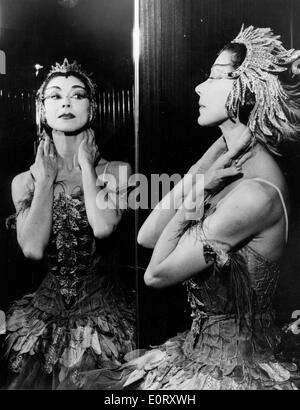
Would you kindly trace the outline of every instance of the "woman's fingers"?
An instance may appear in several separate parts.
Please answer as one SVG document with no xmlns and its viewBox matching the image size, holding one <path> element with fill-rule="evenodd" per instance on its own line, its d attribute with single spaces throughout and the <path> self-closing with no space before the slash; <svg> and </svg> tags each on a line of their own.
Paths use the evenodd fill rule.
<svg viewBox="0 0 300 410">
<path fill-rule="evenodd" d="M 221 167 L 226 168 L 232 165 L 233 162 L 235 167 L 240 167 L 252 156 L 252 152 L 250 151 L 248 151 L 240 157 L 236 159 L 233 158 L 236 157 L 231 154 L 233 153 L 227 153 L 220 157 L 220 161 L 218 162 L 217 167 Z"/>
<path fill-rule="evenodd" d="M 85 142 L 88 146 L 90 143 L 90 138 L 88 130 L 84 131 L 84 140 L 83 138 L 84 144 Z"/>
<path fill-rule="evenodd" d="M 226 168 L 219 170 L 218 169 L 219 178 L 226 178 L 236 176 L 240 174 L 242 174 L 242 169 L 239 167 L 233 166 L 231 167 Z"/>
<path fill-rule="evenodd" d="M 243 164 L 251 157 L 252 153 L 249 151 L 241 156 L 243 152 L 249 145 L 251 143 L 252 135 L 249 129 L 247 128 L 238 140 L 235 146 L 227 152 L 219 157 L 217 161 L 215 162 L 214 166 L 219 167 L 227 167 L 231 165 L 234 160 L 235 165 L 239 167 Z"/>
<path fill-rule="evenodd" d="M 84 132 L 84 136 L 83 141 L 87 144 L 89 144 L 90 137 L 89 136 L 89 130 L 85 130 Z"/>
<path fill-rule="evenodd" d="M 231 159 L 234 159 L 240 155 L 240 153 L 244 151 L 251 144 L 252 138 L 252 134 L 248 127 L 247 127 L 236 141 L 233 148 L 232 146 L 228 152 L 229 156 L 230 154 Z"/>
<path fill-rule="evenodd" d="M 88 140 L 88 138 L 86 134 L 84 134 L 84 136 L 79 146 L 82 148 L 86 147 Z"/>
<path fill-rule="evenodd" d="M 231 152 L 228 152 L 222 155 L 222 156 L 218 158 L 213 166 L 215 168 L 226 167 L 230 165 L 231 165 L 232 160 L 232 156 Z"/>
<path fill-rule="evenodd" d="M 51 141 L 49 149 L 49 155 L 50 157 L 54 157 L 55 155 L 55 150 L 54 145 Z"/>
<path fill-rule="evenodd" d="M 250 151 L 247 152 L 238 159 L 236 161 L 236 166 L 240 167 L 241 166 L 252 156 L 252 152 Z"/>
<path fill-rule="evenodd" d="M 89 128 L 86 132 L 87 132 L 87 141 L 89 145 L 92 143 L 92 138 L 90 130 L 91 131 Z"/>
<path fill-rule="evenodd" d="M 87 132 L 88 132 L 89 140 L 89 144 L 94 145 L 95 145 L 95 138 L 94 131 L 92 129 L 88 129 Z"/>
<path fill-rule="evenodd" d="M 43 156 L 44 152 L 44 140 L 41 140 L 38 146 L 36 157 L 40 157 Z"/>
<path fill-rule="evenodd" d="M 50 140 L 49 136 L 47 136 L 45 137 L 44 146 L 44 154 L 45 156 L 49 155 L 50 144 Z"/>
</svg>

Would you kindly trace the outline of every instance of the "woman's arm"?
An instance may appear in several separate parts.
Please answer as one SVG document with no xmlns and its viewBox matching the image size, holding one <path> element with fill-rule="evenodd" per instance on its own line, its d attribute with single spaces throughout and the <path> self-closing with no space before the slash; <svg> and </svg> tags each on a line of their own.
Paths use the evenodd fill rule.
<svg viewBox="0 0 300 410">
<path fill-rule="evenodd" d="M 187 173 L 165 197 L 159 202 L 150 214 L 142 226 L 139 231 L 137 240 L 139 244 L 147 248 L 154 248 L 154 247 L 164 228 L 175 214 L 177 210 L 181 205 L 185 194 L 189 192 L 192 186 L 193 177 L 197 174 L 204 174 L 214 161 L 227 149 L 223 138 L 221 136 L 193 166 L 189 169 Z"/>
<path fill-rule="evenodd" d="M 114 230 L 120 221 L 122 214 L 122 208 L 121 204 L 122 198 L 119 197 L 118 188 L 121 186 L 126 186 L 129 177 L 131 173 L 131 168 L 129 164 L 125 163 L 110 163 L 110 168 L 108 176 L 108 182 L 105 188 L 99 187 L 98 180 L 98 176 L 93 165 L 84 165 L 82 168 L 82 174 L 84 197 L 87 215 L 90 224 L 93 230 L 94 236 L 100 239 L 109 236 Z"/>
<path fill-rule="evenodd" d="M 17 240 L 25 256 L 26 257 L 37 260 L 42 259 L 46 247 L 50 238 L 52 223 L 53 185 L 57 172 L 57 165 L 53 147 L 48 137 L 45 141 L 41 141 L 38 148 L 35 163 L 30 172 L 20 174 L 13 179 L 12 184 L 12 197 L 17 213 Z M 21 201 L 27 197 L 30 190 L 34 192 L 30 207 L 23 211 L 19 209 Z M 33 184 L 32 177 L 35 179 Z"/>
<path fill-rule="evenodd" d="M 123 199 L 119 197 L 118 189 L 121 186 L 126 186 L 131 170 L 130 166 L 126 163 L 114 162 L 110 163 L 110 171 L 107 175 L 107 186 L 103 187 L 99 186 L 97 173 L 94 166 L 95 160 L 98 155 L 93 133 L 91 130 L 88 130 L 84 139 L 79 148 L 78 159 L 82 172 L 82 176 L 84 196 L 86 210 L 89 223 L 93 230 L 94 236 L 100 239 L 109 236 L 117 226 L 121 219 L 122 213 L 120 209 L 120 201 Z"/>
<path fill-rule="evenodd" d="M 156 245 L 150 262 L 144 277 L 146 285 L 156 287 L 163 287 L 182 282 L 203 271 L 213 263 L 205 254 L 205 242 L 221 248 L 223 252 L 227 252 L 234 247 L 252 237 L 259 234 L 267 228 L 274 225 L 282 216 L 282 210 L 275 198 L 276 193 L 271 193 L 261 186 L 258 182 L 249 180 L 243 183 L 229 195 L 227 199 L 221 204 L 213 214 L 206 218 L 203 224 L 203 233 L 205 237 L 205 241 L 199 237 L 196 231 L 192 229 L 179 238 L 178 233 L 185 218 L 185 208 L 180 209 L 165 228 Z"/>
</svg>

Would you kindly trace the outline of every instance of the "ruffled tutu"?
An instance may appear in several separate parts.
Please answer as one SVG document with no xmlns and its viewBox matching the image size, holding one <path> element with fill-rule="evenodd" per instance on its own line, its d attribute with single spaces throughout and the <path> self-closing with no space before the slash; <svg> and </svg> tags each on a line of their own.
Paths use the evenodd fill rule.
<svg viewBox="0 0 300 410">
<path fill-rule="evenodd" d="M 119 366 L 127 352 L 135 348 L 134 334 L 135 324 L 135 310 L 133 294 L 128 293 L 115 274 L 114 264 L 108 264 L 107 260 L 112 256 L 110 249 L 102 244 L 102 254 L 97 251 L 94 235 L 88 221 L 82 191 L 69 195 L 62 191 L 53 202 L 52 234 L 45 254 L 48 267 L 48 273 L 38 290 L 33 294 L 26 295 L 21 299 L 14 303 L 7 315 L 7 328 L 6 353 L 11 374 L 6 387 L 12 389 L 55 389 L 67 376 L 76 374 L 75 370 L 85 370 Z M 30 206 L 33 196 L 33 192 L 21 203 L 18 212 L 22 212 Z M 11 219 L 15 222 L 16 214 Z"/>
<path fill-rule="evenodd" d="M 128 362 L 114 370 L 110 369 L 78 373 L 76 379 L 69 381 L 68 388 L 91 389 L 132 389 L 155 390 L 227 390 L 296 389 L 300 386 L 300 374 L 295 363 L 278 362 L 273 353 L 280 339 L 272 324 L 273 320 L 271 313 L 266 313 L 256 317 L 254 332 L 240 327 L 232 315 L 215 315 L 202 320 L 201 326 L 192 326 L 191 330 L 177 335 L 160 346 L 148 351 L 135 351 L 128 354 L 125 358 Z"/>
<path fill-rule="evenodd" d="M 71 307 L 67 308 L 62 297 L 59 284 L 55 276 L 49 273 L 36 293 L 27 295 L 18 301 L 14 303 L 7 316 L 7 329 L 6 350 L 10 369 L 14 374 L 9 383 L 7 388 L 20 389 L 56 388 L 68 374 L 73 374 L 75 369 L 80 370 L 96 369 L 102 367 L 119 366 L 127 352 L 135 348 L 134 335 L 135 321 L 133 295 L 129 295 L 108 277 L 96 275 L 87 278 L 84 284 Z"/>
</svg>

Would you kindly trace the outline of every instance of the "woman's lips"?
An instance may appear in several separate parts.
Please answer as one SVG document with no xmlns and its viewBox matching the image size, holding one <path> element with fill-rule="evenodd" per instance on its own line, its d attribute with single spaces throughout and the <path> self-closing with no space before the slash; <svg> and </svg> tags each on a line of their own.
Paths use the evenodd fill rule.
<svg viewBox="0 0 300 410">
<path fill-rule="evenodd" d="M 70 113 L 66 113 L 68 114 L 63 114 L 59 116 L 59 118 L 69 120 L 67 119 L 72 119 L 76 117 L 72 114 Z"/>
</svg>

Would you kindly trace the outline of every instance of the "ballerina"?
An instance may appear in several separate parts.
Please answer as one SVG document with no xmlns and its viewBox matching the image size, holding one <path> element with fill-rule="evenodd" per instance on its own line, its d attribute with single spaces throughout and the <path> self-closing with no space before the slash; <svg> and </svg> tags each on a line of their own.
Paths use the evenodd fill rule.
<svg viewBox="0 0 300 410">
<path fill-rule="evenodd" d="M 295 363 L 281 363 L 276 356 L 280 335 L 274 324 L 275 315 L 272 304 L 279 274 L 278 261 L 288 240 L 288 190 L 282 173 L 276 162 L 273 154 L 277 154 L 282 141 L 297 139 L 300 130 L 299 119 L 300 107 L 298 73 L 299 52 L 285 49 L 269 28 L 243 28 L 236 38 L 221 50 L 206 81 L 196 87 L 200 105 L 198 123 L 202 126 L 218 126 L 223 134 L 151 213 L 139 232 L 138 240 L 141 245 L 155 249 L 144 276 L 146 285 L 159 288 L 184 283 L 193 318 L 191 329 L 140 355 L 136 351 L 127 355 L 128 362 L 116 371 L 100 370 L 95 373 L 81 373 L 76 386 L 85 389 L 164 389 L 181 390 L 214 389 L 218 390 L 273 389 L 296 389 L 299 372 Z M 204 180 L 192 182 L 191 175 L 204 174 Z M 196 217 L 190 218 L 191 209 Z"/>
<path fill-rule="evenodd" d="M 109 162 L 100 156 L 92 128 L 97 109 L 95 85 L 88 74 L 75 62 L 70 64 L 66 58 L 62 65 L 58 64 L 52 67 L 37 93 L 37 116 L 41 138 L 37 151 L 35 161 L 30 170 L 16 176 L 12 183 L 12 195 L 16 210 L 15 220 L 18 242 L 25 256 L 35 260 L 46 259 L 48 273 L 35 293 L 27 295 L 13 304 L 7 315 L 7 336 L 6 345 L 10 374 L 7 385 L 9 389 L 47 389 L 56 388 L 66 376 L 78 370 L 94 369 L 106 365 L 119 365 L 124 355 L 134 348 L 135 311 L 132 295 L 126 292 L 110 270 L 106 258 L 105 241 L 114 231 L 121 220 L 125 197 L 118 195 L 118 188 L 126 184 L 131 171 L 130 164 L 115 161 Z M 115 195 L 98 195 L 108 189 L 115 191 Z M 96 239 L 101 239 L 101 251 L 96 249 Z M 118 181 L 111 187 L 111 180 Z M 118 203 L 111 203 L 115 197 Z"/>
</svg>

